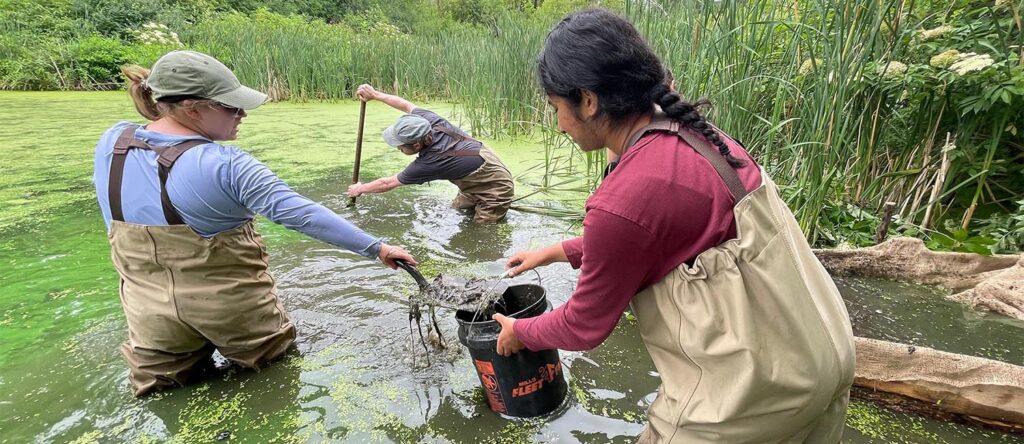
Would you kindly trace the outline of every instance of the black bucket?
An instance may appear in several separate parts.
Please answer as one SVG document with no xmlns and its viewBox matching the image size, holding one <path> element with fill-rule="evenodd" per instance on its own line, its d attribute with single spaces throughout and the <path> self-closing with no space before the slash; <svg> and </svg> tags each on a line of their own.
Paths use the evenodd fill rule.
<svg viewBox="0 0 1024 444">
<path fill-rule="evenodd" d="M 491 408 L 495 412 L 514 417 L 534 417 L 552 412 L 562 404 L 567 392 L 567 386 L 557 350 L 547 350 L 536 352 L 524 349 L 507 357 L 496 354 L 496 341 L 502 327 L 490 318 L 495 312 L 519 319 L 537 316 L 551 309 L 550 303 L 546 300 L 544 287 L 534 284 L 520 284 L 511 286 L 503 293 L 502 302 L 497 305 L 497 311 L 492 307 L 482 312 L 456 311 L 456 318 L 459 325 L 458 334 L 460 342 L 469 348 L 470 354 Z"/>
</svg>

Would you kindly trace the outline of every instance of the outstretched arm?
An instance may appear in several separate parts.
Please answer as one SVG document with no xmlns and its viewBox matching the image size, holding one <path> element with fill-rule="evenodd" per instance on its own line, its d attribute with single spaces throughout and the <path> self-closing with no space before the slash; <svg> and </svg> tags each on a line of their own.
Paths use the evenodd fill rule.
<svg viewBox="0 0 1024 444">
<path fill-rule="evenodd" d="M 395 259 L 403 259 L 415 265 L 415 259 L 401 248 L 387 244 L 363 231 L 333 211 L 308 199 L 292 190 L 268 168 L 247 153 L 236 149 L 227 149 L 227 168 L 222 169 L 221 184 L 225 194 L 252 211 L 263 215 L 272 221 L 320 240 L 349 250 L 368 258 L 378 258 L 387 266 L 393 269 L 397 267 Z"/>
<path fill-rule="evenodd" d="M 387 94 L 376 90 L 370 85 L 366 84 L 361 84 L 357 90 L 357 95 L 359 99 L 363 101 L 378 100 L 396 109 L 410 114 L 416 107 L 414 104 L 399 96 Z"/>
<path fill-rule="evenodd" d="M 352 197 L 357 197 L 365 193 L 381 193 L 389 191 L 402 185 L 396 175 L 391 177 L 381 178 L 365 184 L 361 183 L 358 183 L 350 185 L 347 191 L 347 196 Z"/>
</svg>

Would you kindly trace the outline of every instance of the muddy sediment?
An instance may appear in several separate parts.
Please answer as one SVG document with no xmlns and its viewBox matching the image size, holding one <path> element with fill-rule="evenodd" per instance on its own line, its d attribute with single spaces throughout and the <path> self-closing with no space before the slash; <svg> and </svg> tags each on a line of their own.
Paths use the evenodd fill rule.
<svg viewBox="0 0 1024 444">
<path fill-rule="evenodd" d="M 464 279 L 457 277 L 442 275 L 438 275 L 430 284 L 420 290 L 418 294 L 413 297 L 413 302 L 457 310 L 470 311 L 485 311 L 495 303 L 499 303 L 503 293 L 508 288 L 508 284 L 499 280 L 471 279 Z"/>
</svg>

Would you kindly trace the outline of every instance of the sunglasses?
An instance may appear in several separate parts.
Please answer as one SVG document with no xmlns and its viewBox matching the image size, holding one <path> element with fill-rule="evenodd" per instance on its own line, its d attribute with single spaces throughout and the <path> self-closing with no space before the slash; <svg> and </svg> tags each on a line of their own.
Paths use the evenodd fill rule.
<svg viewBox="0 0 1024 444">
<path fill-rule="evenodd" d="M 232 114 L 236 118 L 240 117 L 244 110 L 240 108 L 233 107 L 217 102 L 212 102 L 212 104 L 219 108 Z"/>
</svg>

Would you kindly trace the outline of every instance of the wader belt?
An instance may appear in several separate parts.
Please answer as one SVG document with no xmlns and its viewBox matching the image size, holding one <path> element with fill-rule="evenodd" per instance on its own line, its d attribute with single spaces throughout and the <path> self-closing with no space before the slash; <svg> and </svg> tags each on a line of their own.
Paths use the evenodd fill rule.
<svg viewBox="0 0 1024 444">
<path fill-rule="evenodd" d="M 180 225 L 184 223 L 172 205 L 167 192 L 166 183 L 170 169 L 179 157 L 186 151 L 196 146 L 211 142 L 207 140 L 189 140 L 167 147 L 153 146 L 135 137 L 136 128 L 132 127 L 122 131 L 114 146 L 108 186 L 108 196 L 112 219 L 124 222 L 121 193 L 124 168 L 128 152 L 133 148 L 151 150 L 158 154 L 159 173 L 161 192 L 161 201 L 164 217 L 169 225 Z"/>
<path fill-rule="evenodd" d="M 471 141 L 476 142 L 482 145 L 482 143 L 473 138 L 455 131 L 442 125 L 437 125 L 432 128 L 453 138 L 456 144 L 463 141 Z M 462 157 L 479 156 L 480 148 L 463 150 L 456 150 L 453 148 L 442 153 L 439 157 Z"/>
<path fill-rule="evenodd" d="M 736 202 L 740 201 L 748 192 L 734 169 L 720 152 L 712 148 L 708 142 L 682 127 L 678 121 L 669 119 L 662 116 L 654 118 L 650 124 L 633 133 L 626 143 L 627 150 L 631 147 L 646 133 L 656 131 L 673 133 L 680 137 L 711 164 L 730 190 Z M 609 165 L 606 174 L 612 170 L 614 166 Z"/>
</svg>

